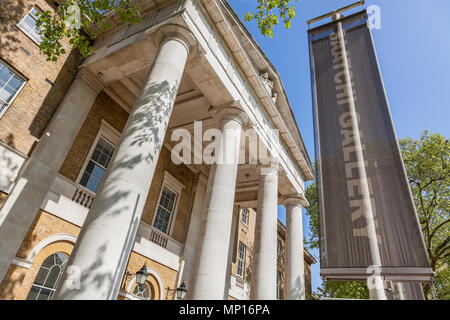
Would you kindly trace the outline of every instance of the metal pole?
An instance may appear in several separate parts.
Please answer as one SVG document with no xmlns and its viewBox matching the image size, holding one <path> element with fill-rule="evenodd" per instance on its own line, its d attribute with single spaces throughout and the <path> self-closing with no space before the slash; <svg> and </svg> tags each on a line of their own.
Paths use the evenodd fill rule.
<svg viewBox="0 0 450 320">
<path fill-rule="evenodd" d="M 358 121 L 353 94 L 353 89 L 351 83 L 351 79 L 343 30 L 341 21 L 338 21 L 342 16 L 338 13 L 333 16 L 333 20 L 337 22 L 337 34 L 340 47 L 342 52 L 343 62 L 343 68 L 346 88 L 346 92 L 350 93 L 348 101 L 349 111 L 351 115 L 351 122 L 354 134 L 355 150 L 356 160 L 358 164 L 357 170 L 361 181 L 361 192 L 363 199 L 363 203 L 366 214 L 367 228 L 370 251 L 373 265 L 377 268 L 381 268 L 381 258 L 378 245 L 374 217 L 372 209 L 368 184 L 361 143 L 361 139 L 359 131 Z M 367 279 L 369 290 L 371 300 L 387 300 L 386 293 L 385 295 L 382 276 L 376 273 Z"/>
</svg>

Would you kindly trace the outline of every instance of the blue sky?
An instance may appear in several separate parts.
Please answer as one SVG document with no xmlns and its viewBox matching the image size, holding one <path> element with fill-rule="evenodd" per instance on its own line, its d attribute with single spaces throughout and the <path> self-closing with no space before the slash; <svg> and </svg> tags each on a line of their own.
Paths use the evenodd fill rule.
<svg viewBox="0 0 450 320">
<path fill-rule="evenodd" d="M 366 6 L 377 5 L 381 8 L 381 29 L 372 31 L 375 44 L 396 131 L 399 138 L 407 137 L 418 138 L 421 132 L 426 129 L 433 133 L 438 132 L 447 137 L 450 135 L 450 21 L 448 17 L 450 6 L 450 0 L 366 0 Z M 355 2 L 357 0 L 300 0 L 295 3 L 296 15 L 289 30 L 280 26 L 276 28 L 274 38 L 264 37 L 259 33 L 256 22 L 243 22 L 280 74 L 310 157 L 314 158 L 313 125 L 307 33 L 307 20 Z M 246 11 L 254 10 L 257 4 L 257 0 L 228 0 L 242 21 Z M 313 289 L 320 285 L 319 264 L 313 265 Z M 283 207 L 279 207 L 279 219 L 285 221 L 285 212 Z M 304 235 L 308 235 L 308 220 L 304 217 Z M 317 252 L 312 253 L 318 257 Z"/>
</svg>

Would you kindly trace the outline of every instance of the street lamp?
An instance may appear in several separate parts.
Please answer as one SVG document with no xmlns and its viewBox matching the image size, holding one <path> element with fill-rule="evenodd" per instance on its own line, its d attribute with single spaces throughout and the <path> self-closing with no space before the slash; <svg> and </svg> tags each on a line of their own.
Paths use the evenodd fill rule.
<svg viewBox="0 0 450 320">
<path fill-rule="evenodd" d="M 141 286 L 142 285 L 145 283 L 148 277 L 148 273 L 146 265 L 146 261 L 141 268 L 141 269 L 134 274 L 127 271 L 125 274 L 125 280 L 131 280 L 133 276 L 135 276 L 137 285 Z M 125 281 L 124 284 L 123 288 L 125 289 L 125 283 L 126 285 Z"/>
<path fill-rule="evenodd" d="M 179 287 L 175 289 L 172 289 L 168 287 L 166 289 L 167 291 L 166 300 L 169 295 L 173 296 L 174 293 L 176 293 L 177 300 L 183 300 L 186 295 L 187 291 L 186 286 L 184 280 Z"/>
<path fill-rule="evenodd" d="M 139 285 L 143 285 L 147 279 L 148 277 L 148 273 L 145 262 L 144 264 L 140 270 L 136 273 L 136 281 Z"/>
</svg>

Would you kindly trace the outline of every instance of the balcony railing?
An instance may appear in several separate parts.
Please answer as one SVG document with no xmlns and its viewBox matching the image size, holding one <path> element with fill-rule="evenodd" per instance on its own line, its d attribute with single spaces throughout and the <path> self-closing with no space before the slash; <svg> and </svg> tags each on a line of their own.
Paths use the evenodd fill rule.
<svg viewBox="0 0 450 320">
<path fill-rule="evenodd" d="M 176 254 L 180 254 L 181 249 L 182 245 L 178 242 L 166 234 L 161 232 L 145 222 L 141 221 L 138 228 L 137 235 L 166 249 Z"/>
<path fill-rule="evenodd" d="M 76 190 L 72 198 L 72 200 L 76 203 L 89 209 L 90 208 L 95 197 L 95 194 L 80 186 Z"/>
<path fill-rule="evenodd" d="M 58 175 L 52 185 L 47 201 L 45 201 L 43 209 L 64 219 L 69 221 L 76 220 L 76 224 L 81 226 L 95 198 L 95 194 L 84 187 L 72 181 L 61 175 Z M 155 244 L 165 249 L 178 256 L 181 252 L 182 244 L 177 241 L 166 234 L 156 229 L 152 226 L 142 221 L 140 221 L 136 236 L 144 240 Z"/>
</svg>

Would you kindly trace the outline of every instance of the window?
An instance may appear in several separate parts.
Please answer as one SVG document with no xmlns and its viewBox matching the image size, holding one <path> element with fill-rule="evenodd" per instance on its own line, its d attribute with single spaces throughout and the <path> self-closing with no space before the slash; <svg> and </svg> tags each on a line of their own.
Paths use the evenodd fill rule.
<svg viewBox="0 0 450 320">
<path fill-rule="evenodd" d="M 277 240 L 277 255 L 280 255 L 281 253 L 281 242 L 278 238 Z"/>
<path fill-rule="evenodd" d="M 104 138 L 100 137 L 88 163 L 79 184 L 96 193 L 115 149 L 113 145 L 107 142 Z"/>
<path fill-rule="evenodd" d="M 248 225 L 249 213 L 248 209 L 242 209 L 241 212 L 241 222 L 246 225 Z"/>
<path fill-rule="evenodd" d="M 24 85 L 26 81 L 6 64 L 0 59 L 0 117 L 5 113 L 7 109 Z"/>
<path fill-rule="evenodd" d="M 148 300 L 152 299 L 151 298 L 151 290 L 150 286 L 146 281 L 145 283 L 141 285 L 139 284 L 136 285 L 133 292 L 133 295 L 141 299 Z"/>
<path fill-rule="evenodd" d="M 164 185 L 161 193 L 153 226 L 157 229 L 164 233 L 169 234 L 173 213 L 174 214 L 177 197 L 177 193 L 169 188 L 165 185 Z"/>
<path fill-rule="evenodd" d="M 36 25 L 37 20 L 39 19 L 38 16 L 41 12 L 38 8 L 34 7 L 28 12 L 28 13 L 19 23 L 17 26 L 28 36 L 32 39 L 35 43 L 40 44 L 41 40 L 41 37 L 38 32 Z"/>
<path fill-rule="evenodd" d="M 276 299 L 281 299 L 281 272 L 279 271 L 277 271 L 277 282 L 276 284 L 277 288 Z"/>
<path fill-rule="evenodd" d="M 238 276 L 242 278 L 243 278 L 244 274 L 245 261 L 246 251 L 246 246 L 241 242 L 239 242 L 238 253 L 237 273 Z"/>
<path fill-rule="evenodd" d="M 64 271 L 68 258 L 66 254 L 59 252 L 53 254 L 46 258 L 42 264 L 26 299 L 29 300 L 50 300 L 54 293 L 62 274 Z"/>
</svg>

